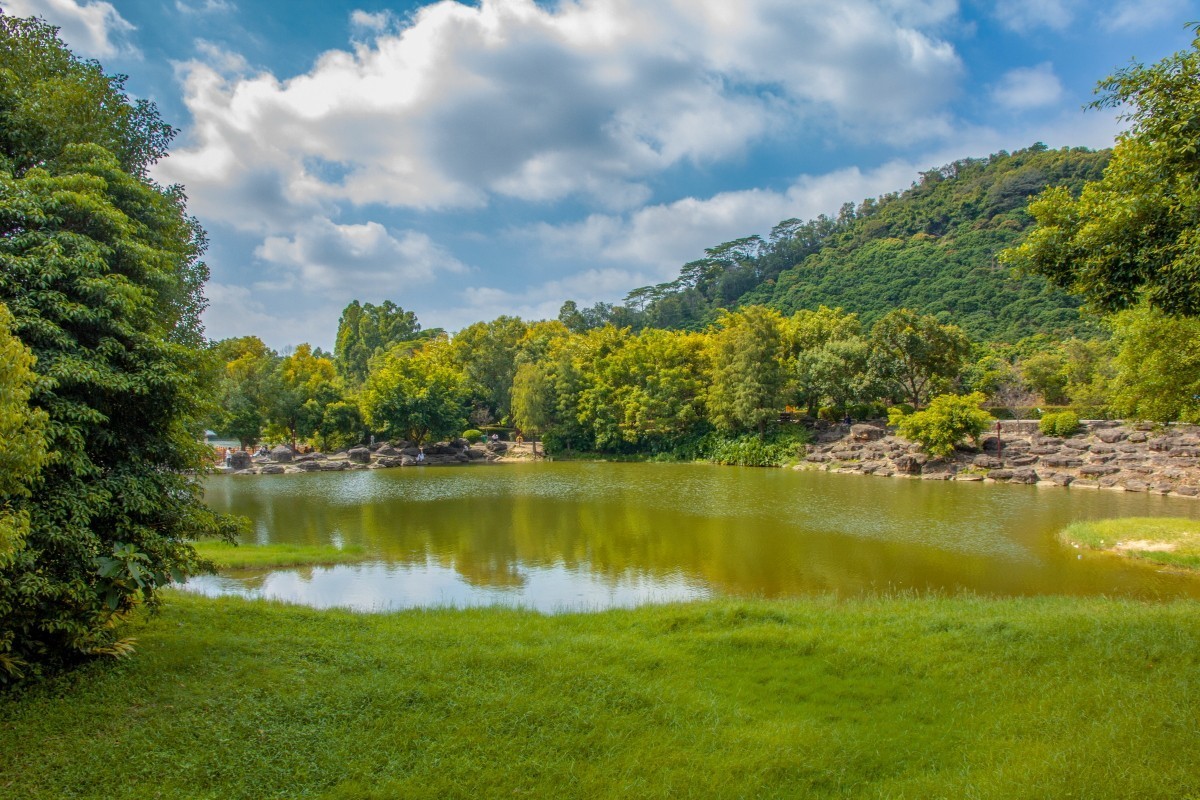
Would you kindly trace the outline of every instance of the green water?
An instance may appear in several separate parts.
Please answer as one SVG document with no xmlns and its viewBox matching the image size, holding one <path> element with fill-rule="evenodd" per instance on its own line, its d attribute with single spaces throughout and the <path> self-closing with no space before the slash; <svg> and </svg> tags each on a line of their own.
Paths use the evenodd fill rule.
<svg viewBox="0 0 1200 800">
<path fill-rule="evenodd" d="M 339 606 L 373 610 L 429 605 L 517 604 L 548 611 L 590 609 L 726 595 L 782 597 L 910 590 L 1008 595 L 1062 594 L 1131 596 L 1145 598 L 1200 597 L 1200 580 L 1101 554 L 1082 553 L 1057 543 L 1054 532 L 1072 521 L 1113 516 L 1200 516 L 1200 502 L 1180 498 L 1056 488 L 918 481 L 811 472 L 688 465 L 593 463 L 546 463 L 265 476 L 216 476 L 208 479 L 206 498 L 214 508 L 247 516 L 254 522 L 250 541 L 361 545 L 371 557 L 363 564 L 231 574 L 192 580 L 193 591 L 275 597 L 322 607 Z"/>
</svg>

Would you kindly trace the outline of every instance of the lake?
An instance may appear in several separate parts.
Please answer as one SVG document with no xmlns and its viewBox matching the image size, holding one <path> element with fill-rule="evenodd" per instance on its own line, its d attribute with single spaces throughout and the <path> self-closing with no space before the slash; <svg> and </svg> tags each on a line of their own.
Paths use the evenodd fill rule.
<svg viewBox="0 0 1200 800">
<path fill-rule="evenodd" d="M 1200 599 L 1200 580 L 1102 554 L 1084 553 L 1057 543 L 1054 533 L 1072 521 L 1117 516 L 1200 516 L 1198 501 L 1153 495 L 1029 486 L 892 479 L 803 471 L 682 464 L 568 463 L 564 462 L 268 476 L 213 476 L 206 479 L 206 501 L 217 510 L 248 516 L 254 526 L 247 542 L 358 545 L 370 556 L 361 564 L 231 573 L 193 578 L 186 588 L 203 594 L 275 598 L 314 606 L 376 611 L 435 605 L 463 606 L 505 604 L 557 612 L 727 596 L 775 598 L 908 591 L 1006 596 L 1051 594 Z"/>
</svg>

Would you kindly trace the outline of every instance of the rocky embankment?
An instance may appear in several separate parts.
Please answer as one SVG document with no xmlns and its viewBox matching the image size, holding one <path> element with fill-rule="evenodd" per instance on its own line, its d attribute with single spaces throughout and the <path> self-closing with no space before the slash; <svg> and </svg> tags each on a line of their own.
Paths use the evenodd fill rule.
<svg viewBox="0 0 1200 800">
<path fill-rule="evenodd" d="M 509 443 L 500 441 L 474 447 L 464 439 L 424 446 L 423 450 L 411 442 L 381 443 L 370 446 L 357 447 L 335 454 L 311 453 L 297 454 L 285 445 L 277 446 L 266 455 L 254 456 L 245 452 L 233 452 L 230 466 L 219 465 L 217 472 L 245 475 L 374 469 L 417 466 L 440 466 L 503 461 L 514 447 Z"/>
<path fill-rule="evenodd" d="M 930 458 L 917 445 L 896 436 L 883 424 L 836 425 L 817 433 L 817 442 L 809 447 L 804 463 L 796 468 L 937 480 L 990 481 L 1167 494 L 1192 497 L 1200 495 L 1200 426 L 1155 426 L 1147 424 L 1126 425 L 1111 421 L 1085 421 L 1079 433 L 1068 438 L 1041 435 L 1036 421 L 1005 421 L 981 439 L 982 449 L 961 449 L 950 459 Z"/>
</svg>

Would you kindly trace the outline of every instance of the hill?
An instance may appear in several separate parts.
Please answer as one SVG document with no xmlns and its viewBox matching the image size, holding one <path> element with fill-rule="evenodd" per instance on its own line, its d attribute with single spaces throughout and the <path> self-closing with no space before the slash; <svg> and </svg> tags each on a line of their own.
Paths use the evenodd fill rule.
<svg viewBox="0 0 1200 800">
<path fill-rule="evenodd" d="M 908 190 L 845 205 L 836 219 L 824 216 L 809 221 L 785 220 L 773 229 L 768 240 L 754 235 L 708 248 L 705 258 L 684 265 L 677 280 L 630 292 L 624 307 L 592 309 L 589 319 L 664 328 L 701 329 L 714 319 L 718 309 L 762 303 L 788 313 L 825 305 L 857 313 L 867 325 L 893 308 L 904 307 L 960 325 L 976 340 L 1013 341 L 1038 332 L 1062 336 L 1090 334 L 1092 324 L 1077 313 L 1081 302 L 1037 277 L 1016 275 L 996 261 L 998 252 L 1021 241 L 1034 222 L 1026 211 L 1027 200 L 1049 186 L 1065 186 L 1077 194 L 1086 181 L 1099 179 L 1111 154 L 1079 148 L 1051 150 L 1040 144 L 1012 153 L 1001 152 L 984 159 L 964 159 L 924 173 Z"/>
</svg>

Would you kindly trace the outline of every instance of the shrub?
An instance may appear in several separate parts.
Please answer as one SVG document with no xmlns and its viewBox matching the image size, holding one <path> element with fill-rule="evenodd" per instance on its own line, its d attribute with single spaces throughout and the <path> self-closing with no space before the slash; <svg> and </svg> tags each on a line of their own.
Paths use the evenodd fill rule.
<svg viewBox="0 0 1200 800">
<path fill-rule="evenodd" d="M 889 423 L 897 426 L 902 437 L 919 443 L 930 455 L 948 457 L 953 453 L 956 445 L 965 438 L 970 438 L 977 444 L 978 438 L 992 422 L 992 417 L 980 407 L 986 398 L 984 394 L 978 392 L 968 395 L 941 395 L 933 399 L 925 410 L 904 416 L 898 408 L 889 409 Z"/>
<path fill-rule="evenodd" d="M 700 451 L 702 457 L 715 463 L 726 465 L 766 467 L 777 467 L 802 457 L 808 437 L 807 431 L 802 429 L 777 433 L 764 438 L 751 434 L 730 438 L 723 437 L 717 434 L 711 434 L 702 441 Z"/>
<path fill-rule="evenodd" d="M 468 429 L 463 432 L 462 437 L 468 441 L 473 443 L 482 439 L 483 435 L 481 431 L 474 429 Z"/>
<path fill-rule="evenodd" d="M 1078 415 L 1072 411 L 1064 411 L 1046 414 L 1039 420 L 1039 429 L 1044 435 L 1068 437 L 1074 434 L 1080 429 L 1080 421 Z"/>
</svg>

